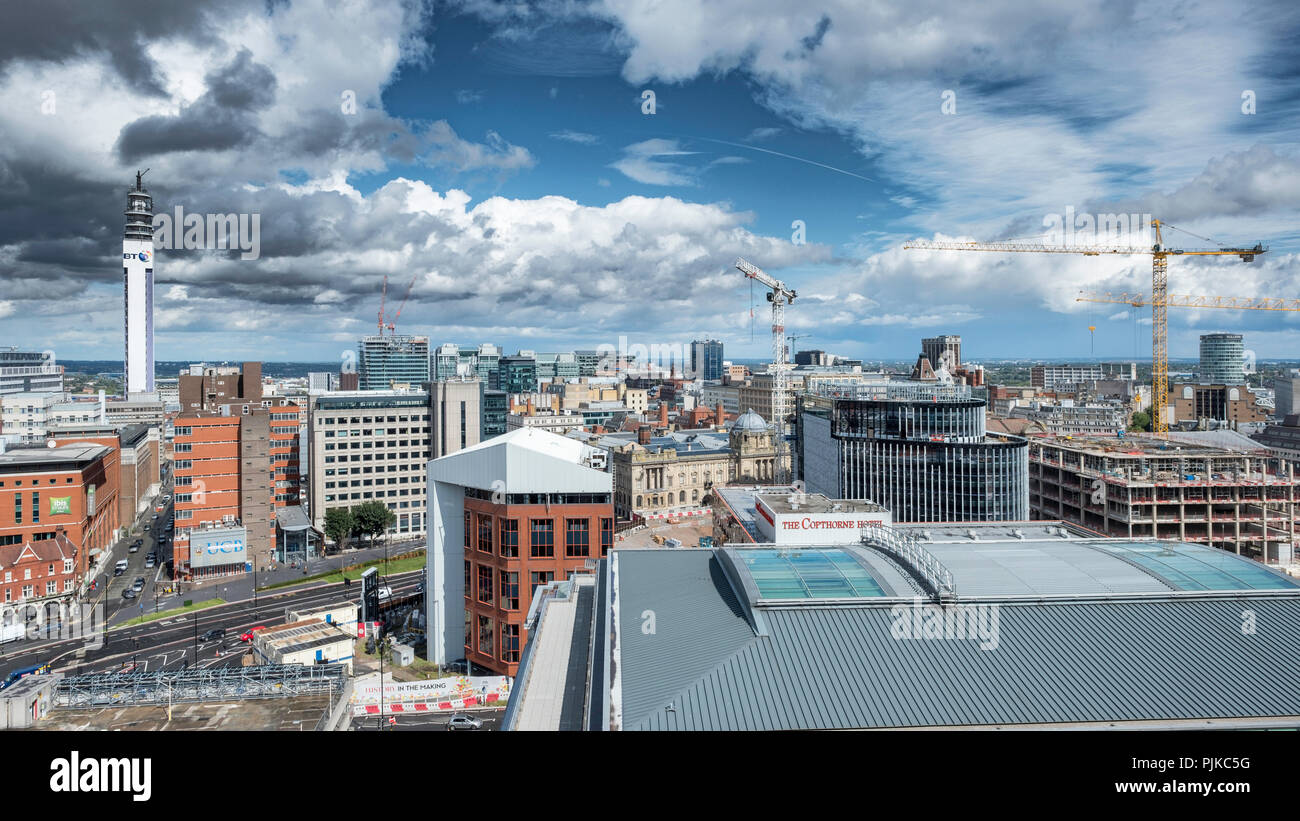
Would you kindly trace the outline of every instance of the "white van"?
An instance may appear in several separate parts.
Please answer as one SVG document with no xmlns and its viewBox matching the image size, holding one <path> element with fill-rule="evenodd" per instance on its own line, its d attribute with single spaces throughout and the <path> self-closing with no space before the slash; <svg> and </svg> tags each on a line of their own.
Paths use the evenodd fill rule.
<svg viewBox="0 0 1300 821">
<path fill-rule="evenodd" d="M 114 573 L 115 576 L 124 574 L 128 567 L 128 563 L 126 559 L 121 559 L 116 562 Z"/>
</svg>

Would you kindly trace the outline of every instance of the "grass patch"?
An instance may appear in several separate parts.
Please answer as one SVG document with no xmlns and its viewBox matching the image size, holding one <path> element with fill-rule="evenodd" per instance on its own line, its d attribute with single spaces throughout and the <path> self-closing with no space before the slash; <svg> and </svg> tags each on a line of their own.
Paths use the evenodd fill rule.
<svg viewBox="0 0 1300 821">
<path fill-rule="evenodd" d="M 148 614 L 131 619 L 126 622 L 110 629 L 116 629 L 133 626 L 193 611 L 225 604 L 226 600 L 215 598 L 193 603 L 189 605 Z"/>
<path fill-rule="evenodd" d="M 337 570 L 274 583 L 258 587 L 259 591 L 299 585 L 307 582 L 316 581 L 341 583 L 345 577 L 357 582 L 365 571 L 371 567 L 383 568 L 384 559 L 380 558 L 347 567 L 341 572 Z M 389 575 L 420 569 L 426 565 L 424 553 L 407 554 L 399 558 L 388 558 L 388 571 Z"/>
</svg>

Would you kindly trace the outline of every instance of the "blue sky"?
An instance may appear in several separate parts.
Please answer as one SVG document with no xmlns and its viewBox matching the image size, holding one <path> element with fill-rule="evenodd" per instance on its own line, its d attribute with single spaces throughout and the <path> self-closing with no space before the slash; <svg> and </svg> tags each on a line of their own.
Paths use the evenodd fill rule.
<svg viewBox="0 0 1300 821">
<path fill-rule="evenodd" d="M 801 294 L 786 319 L 799 344 L 868 359 L 914 357 L 923 335 L 961 333 L 967 358 L 1133 357 L 1150 355 L 1149 311 L 1074 302 L 1079 289 L 1148 291 L 1150 258 L 903 251 L 909 237 L 994 239 L 1040 235 L 1052 213 L 1151 213 L 1203 237 L 1272 246 L 1255 264 L 1184 258 L 1170 264 L 1172 293 L 1300 297 L 1296 227 L 1299 13 L 1292 4 L 1185 3 L 1172 10 L 1130 1 L 1045 8 L 1014 2 L 862 5 L 842 0 L 715 2 L 604 0 L 534 3 L 294 0 L 277 4 L 232 0 L 169 8 L 132 27 L 113 2 L 71 12 L 57 31 L 33 17 L 28 35 L 0 37 L 0 175 L 0 323 L 6 343 L 51 350 L 68 359 L 121 355 L 121 287 L 115 259 L 125 185 L 141 167 L 160 207 L 261 215 L 260 258 L 194 248 L 158 251 L 158 359 L 336 359 L 374 328 L 383 275 L 389 277 L 390 312 L 414 279 L 398 330 L 454 341 L 550 350 L 721 337 L 733 357 L 765 357 L 767 312 L 760 292 L 751 324 L 749 285 L 730 265 L 740 255 L 790 282 Z M 1300 357 L 1294 314 L 1171 310 L 1170 355 L 1194 357 L 1199 333 L 1238 330 L 1260 358 Z M 643 114 L 642 91 L 654 91 L 655 113 Z M 797 219 L 807 242 L 793 242 Z"/>
</svg>

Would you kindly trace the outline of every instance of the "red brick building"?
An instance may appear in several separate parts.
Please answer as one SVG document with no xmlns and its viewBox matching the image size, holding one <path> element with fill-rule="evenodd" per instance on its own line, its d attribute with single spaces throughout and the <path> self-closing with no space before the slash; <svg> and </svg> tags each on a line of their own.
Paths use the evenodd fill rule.
<svg viewBox="0 0 1300 821">
<path fill-rule="evenodd" d="M 13 546 L 53 539 L 61 533 L 74 546 L 76 578 L 85 580 L 97 556 L 113 544 L 121 523 L 118 501 L 119 453 L 115 446 L 91 443 L 73 443 L 51 448 L 21 448 L 0 453 L 0 546 Z"/>
<path fill-rule="evenodd" d="M 271 550 L 274 544 L 276 510 L 300 503 L 300 469 L 299 452 L 302 409 L 287 399 L 275 399 L 252 404 L 222 406 L 220 414 L 208 411 L 182 414 L 174 421 L 175 533 L 173 556 L 175 573 L 179 576 L 192 576 L 191 546 L 195 531 L 216 528 L 237 522 L 245 529 L 248 560 Z M 217 565 L 204 568 L 209 575 L 240 571 L 242 559 L 229 566 Z"/>
<path fill-rule="evenodd" d="M 79 580 L 77 569 L 77 546 L 60 530 L 53 537 L 0 547 L 0 619 L 6 628 L 16 624 L 43 624 L 49 621 L 61 621 L 76 602 Z"/>
<path fill-rule="evenodd" d="M 539 585 L 568 578 L 570 573 L 607 554 L 614 541 L 614 519 L 611 475 L 590 466 L 594 450 L 580 442 L 537 429 L 521 428 L 429 463 L 429 515 L 435 525 L 429 528 L 429 657 L 442 663 L 465 657 L 477 667 L 514 677 L 527 636 L 524 628 L 533 590 Z"/>
</svg>

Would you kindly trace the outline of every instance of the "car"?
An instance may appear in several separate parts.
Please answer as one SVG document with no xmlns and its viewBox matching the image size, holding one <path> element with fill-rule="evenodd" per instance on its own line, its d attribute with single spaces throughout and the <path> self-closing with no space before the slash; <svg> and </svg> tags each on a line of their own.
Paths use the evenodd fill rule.
<svg viewBox="0 0 1300 821">
<path fill-rule="evenodd" d="M 224 638 L 225 631 L 221 628 L 215 628 L 207 631 L 200 636 L 200 640 L 204 642 L 212 641 Z"/>
<path fill-rule="evenodd" d="M 118 576 L 124 574 L 128 567 L 128 563 L 126 559 L 120 559 L 115 563 L 114 576 Z"/>
<path fill-rule="evenodd" d="M 447 672 L 456 673 L 463 673 L 467 672 L 467 663 L 464 659 L 456 661 L 450 662 L 444 668 Z"/>
<path fill-rule="evenodd" d="M 415 589 L 415 593 L 420 594 L 424 593 L 425 588 L 423 580 L 417 584 Z"/>
<path fill-rule="evenodd" d="M 159 513 L 155 512 L 152 516 L 152 520 L 156 520 L 160 518 L 160 517 Z"/>
<path fill-rule="evenodd" d="M 377 593 L 378 599 L 381 601 L 391 598 L 393 594 L 390 587 L 385 586 L 378 588 Z"/>
<path fill-rule="evenodd" d="M 149 524 L 145 524 L 143 528 L 144 533 L 149 533 L 151 530 L 151 525 Z"/>
<path fill-rule="evenodd" d="M 137 595 L 136 591 L 132 588 L 128 587 L 122 591 L 121 596 L 124 600 L 128 600 L 135 599 Z"/>
<path fill-rule="evenodd" d="M 134 553 L 138 552 L 141 548 L 141 544 L 132 543 L 128 548 L 128 553 Z"/>
<path fill-rule="evenodd" d="M 156 563 L 156 559 L 151 555 L 146 557 L 145 564 L 145 568 L 148 569 L 155 567 Z"/>
<path fill-rule="evenodd" d="M 260 625 L 251 628 L 247 631 L 241 634 L 239 637 L 241 642 L 251 642 L 257 632 L 268 629 L 264 625 Z"/>
<path fill-rule="evenodd" d="M 482 727 L 482 720 L 468 715 L 460 714 L 451 716 L 448 722 L 447 728 L 449 731 L 456 730 L 480 730 Z"/>
<path fill-rule="evenodd" d="M 132 584 L 132 589 L 138 593 L 143 589 L 145 585 L 145 581 L 143 577 L 137 577 Z"/>
</svg>

